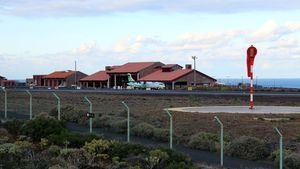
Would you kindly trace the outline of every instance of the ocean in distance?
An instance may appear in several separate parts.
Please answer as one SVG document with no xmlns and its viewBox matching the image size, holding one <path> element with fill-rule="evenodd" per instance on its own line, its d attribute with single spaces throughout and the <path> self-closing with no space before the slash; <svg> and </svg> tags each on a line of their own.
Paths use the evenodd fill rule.
<svg viewBox="0 0 300 169">
<path fill-rule="evenodd" d="M 289 88 L 300 88 L 300 78 L 286 79 L 255 79 L 254 77 L 254 84 L 257 85 L 265 87 L 272 87 Z M 240 78 L 240 79 L 227 78 L 223 78 L 221 79 L 217 79 L 219 83 L 223 83 L 226 85 L 238 85 L 238 84 L 243 82 L 244 83 L 250 83 L 250 80 L 248 79 L 244 79 Z"/>
</svg>

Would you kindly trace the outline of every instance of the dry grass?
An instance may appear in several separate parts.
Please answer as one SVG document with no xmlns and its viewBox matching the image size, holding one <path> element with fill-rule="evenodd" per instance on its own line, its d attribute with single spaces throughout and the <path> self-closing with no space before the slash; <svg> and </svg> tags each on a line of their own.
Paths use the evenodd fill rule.
<svg viewBox="0 0 300 169">
<path fill-rule="evenodd" d="M 126 117 L 126 113 L 120 101 L 126 101 L 131 109 L 133 119 L 140 121 L 146 122 L 158 128 L 168 128 L 168 117 L 163 111 L 164 108 L 175 107 L 198 106 L 221 105 L 247 105 L 248 97 L 242 96 L 192 96 L 188 95 L 184 96 L 156 95 L 134 95 L 112 94 L 90 93 L 57 92 L 62 101 L 62 106 L 67 105 L 72 105 L 80 109 L 87 111 L 89 106 L 83 100 L 83 96 L 88 96 L 93 103 L 94 113 L 98 114 L 119 116 Z M 218 127 L 216 123 L 212 121 L 214 116 L 218 115 L 225 125 L 225 130 L 226 134 L 232 137 L 238 137 L 244 135 L 252 136 L 260 138 L 270 142 L 277 142 L 277 135 L 273 130 L 273 126 L 277 126 L 282 129 L 286 140 L 291 140 L 298 135 L 300 135 L 298 128 L 300 125 L 300 115 L 256 115 L 234 114 L 209 114 L 187 113 L 174 112 L 174 131 L 176 136 L 182 142 L 186 142 L 190 136 L 201 131 L 210 132 L 218 132 Z M 49 92 L 33 92 L 33 111 L 35 115 L 41 112 L 48 112 L 56 106 L 56 101 L 54 96 Z M 299 97 L 261 96 L 256 96 L 256 105 L 291 106 L 300 106 Z M 21 113 L 28 113 L 28 95 L 24 92 L 14 92 L 10 91 L 8 94 L 9 111 Z M 291 121 L 280 121 L 274 122 L 259 120 L 253 118 L 263 119 L 261 118 L 291 118 Z M 3 103 L 3 98 L 1 93 L 0 103 Z M 0 111 L 5 107 L 1 104 Z"/>
</svg>

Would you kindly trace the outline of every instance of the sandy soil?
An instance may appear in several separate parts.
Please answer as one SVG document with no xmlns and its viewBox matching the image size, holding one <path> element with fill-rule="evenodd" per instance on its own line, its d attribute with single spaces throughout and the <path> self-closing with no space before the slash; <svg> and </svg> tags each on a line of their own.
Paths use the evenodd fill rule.
<svg viewBox="0 0 300 169">
<path fill-rule="evenodd" d="M 83 97 L 88 96 L 93 103 L 94 113 L 104 115 L 112 115 L 121 116 L 125 118 L 126 114 L 122 105 L 121 101 L 127 102 L 131 110 L 133 118 L 140 121 L 144 121 L 160 128 L 168 128 L 168 117 L 163 110 L 164 108 L 179 107 L 206 106 L 219 106 L 223 105 L 238 106 L 248 106 L 248 97 L 242 96 L 202 96 L 188 95 L 184 96 L 166 95 L 125 95 L 121 94 L 83 93 L 59 92 L 57 93 L 61 98 L 62 106 L 67 105 L 71 105 L 87 111 L 89 106 L 84 102 Z M 283 132 L 286 140 L 291 140 L 297 136 L 300 136 L 300 115 L 269 115 L 219 114 L 174 112 L 174 130 L 176 137 L 183 141 L 188 139 L 191 135 L 201 131 L 214 132 L 218 132 L 218 125 L 213 120 L 214 115 L 218 115 L 225 125 L 225 130 L 226 134 L 232 137 L 238 137 L 242 135 L 246 135 L 258 137 L 266 140 L 270 142 L 277 142 L 277 136 L 272 127 L 277 125 Z M 56 98 L 49 92 L 33 92 L 33 113 L 37 114 L 41 112 L 50 112 L 56 105 Z M 261 96 L 255 97 L 256 105 L 267 106 L 300 106 L 300 97 Z M 8 95 L 8 110 L 25 114 L 29 113 L 29 96 L 24 92 L 14 92 L 10 91 Z M 270 118 L 281 117 L 287 117 L 292 119 L 289 121 L 279 121 L 275 122 L 258 120 L 266 117 Z M 3 94 L 0 94 L 0 111 L 3 111 L 4 107 Z"/>
</svg>

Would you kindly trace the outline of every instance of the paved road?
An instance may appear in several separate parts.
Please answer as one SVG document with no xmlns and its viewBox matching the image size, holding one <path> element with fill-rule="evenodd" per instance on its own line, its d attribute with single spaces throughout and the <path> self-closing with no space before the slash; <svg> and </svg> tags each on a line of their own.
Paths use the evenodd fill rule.
<svg viewBox="0 0 300 169">
<path fill-rule="evenodd" d="M 190 157 L 195 162 L 204 163 L 210 165 L 219 165 L 219 154 L 205 151 L 196 150 L 185 147 L 182 145 L 175 145 L 174 150 Z M 244 160 L 236 158 L 228 157 L 224 156 L 224 166 L 225 166 L 231 169 L 245 169 L 245 168 L 249 169 L 253 168 L 268 169 L 274 169 L 275 167 L 271 164 L 266 162 L 256 161 L 252 161 Z M 164 147 L 168 148 L 168 143 L 161 142 L 139 137 L 131 136 L 132 143 L 140 144 L 152 147 Z M 103 135 L 105 138 L 118 140 L 122 141 L 126 141 L 126 135 L 117 133 L 107 130 L 99 128 L 94 128 L 92 132 Z M 68 123 L 67 126 L 71 131 L 80 132 L 88 132 L 90 127 L 86 126 L 80 125 L 73 123 Z M 18 114 L 12 112 L 8 112 L 8 116 L 11 120 L 12 118 L 21 119 L 26 119 L 30 118 L 26 115 Z M 0 112 L 1 119 L 3 119 L 4 113 Z"/>
<path fill-rule="evenodd" d="M 250 110 L 248 106 L 202 106 L 200 107 L 184 107 L 172 108 L 168 108 L 168 110 L 173 111 L 186 112 L 205 113 L 231 113 L 250 114 L 300 114 L 300 107 L 280 106 L 255 106 L 255 108 Z"/>
<path fill-rule="evenodd" d="M 123 90 L 103 89 L 98 89 L 96 90 L 88 89 L 75 90 L 67 89 L 51 90 L 45 89 L 35 89 L 30 91 L 35 92 L 60 92 L 81 93 L 95 93 L 116 94 L 133 94 L 154 95 L 208 95 L 217 96 L 221 95 L 238 96 L 248 96 L 249 94 L 248 92 L 242 91 L 194 91 L 174 90 L 175 91 L 169 90 L 154 90 L 148 91 L 150 90 Z M 300 97 L 300 92 L 256 92 L 255 95 L 258 96 L 279 96 Z M 8 91 L 24 91 L 28 89 L 26 89 L 8 89 Z"/>
</svg>

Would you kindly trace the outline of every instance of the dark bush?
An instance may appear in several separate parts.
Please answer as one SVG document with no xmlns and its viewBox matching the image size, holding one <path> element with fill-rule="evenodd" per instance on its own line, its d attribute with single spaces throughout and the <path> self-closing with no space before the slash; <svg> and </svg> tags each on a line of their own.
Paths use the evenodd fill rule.
<svg viewBox="0 0 300 169">
<path fill-rule="evenodd" d="M 169 141 L 170 135 L 170 134 L 169 130 L 166 129 L 154 128 L 153 134 L 153 138 L 156 140 L 165 141 Z"/>
<path fill-rule="evenodd" d="M 67 131 L 65 131 L 58 134 L 52 134 L 47 137 L 50 143 L 53 144 L 63 146 L 66 142 L 70 143 L 68 145 L 69 147 L 78 148 L 82 147 L 86 142 L 90 142 L 94 139 L 100 139 L 101 137 L 97 135 L 93 134 L 84 134 L 74 133 Z"/>
<path fill-rule="evenodd" d="M 61 108 L 61 120 L 64 121 L 72 122 L 82 124 L 86 124 L 87 121 L 86 114 L 83 110 L 78 109 L 70 105 L 68 105 Z M 55 109 L 52 109 L 50 115 L 56 118 L 57 118 L 58 111 L 57 113 L 57 108 L 53 108 Z"/>
<path fill-rule="evenodd" d="M 285 168 L 289 169 L 293 169 L 300 168 L 300 155 L 292 152 L 289 150 L 284 150 L 284 156 L 283 156 L 284 158 Z M 277 150 L 273 152 L 270 157 L 271 160 L 275 162 L 273 163 L 277 166 L 279 166 L 280 154 L 279 150 Z"/>
<path fill-rule="evenodd" d="M 141 123 L 140 123 L 133 127 L 131 131 L 132 131 L 133 134 L 137 136 L 148 137 L 152 137 L 154 132 L 154 130 L 155 128 L 151 125 L 147 123 L 143 123 L 145 122 Z"/>
<path fill-rule="evenodd" d="M 216 151 L 220 141 L 219 136 L 217 134 L 202 132 L 201 132 L 194 135 L 192 135 L 189 141 L 188 146 L 191 148 L 203 150 Z"/>
<path fill-rule="evenodd" d="M 47 117 L 39 116 L 41 117 L 37 117 L 32 120 L 26 122 L 22 128 L 22 133 L 30 137 L 35 141 L 40 141 L 41 138 L 47 138 L 49 135 L 54 134 L 59 134 L 65 131 L 66 131 L 66 129 L 63 123 L 59 121 L 52 117 Z"/>
<path fill-rule="evenodd" d="M 3 124 L 3 127 L 8 130 L 9 133 L 15 135 L 16 135 L 20 134 L 22 126 L 24 125 L 25 121 L 19 120 L 14 120 L 12 121 L 8 121 Z"/>
<path fill-rule="evenodd" d="M 300 155 L 295 153 L 291 153 L 291 154 L 286 156 L 285 159 L 285 167 L 288 169 L 299 169 L 300 167 Z"/>
<path fill-rule="evenodd" d="M 268 148 L 265 143 L 257 138 L 245 136 L 244 136 L 232 141 L 228 146 L 225 153 L 228 154 L 230 156 L 238 157 L 244 159 L 253 160 L 257 160 L 266 158 L 270 153 Z"/>
<path fill-rule="evenodd" d="M 142 154 L 146 154 L 147 153 L 149 149 L 144 146 L 136 144 L 131 144 L 119 142 L 114 142 L 114 144 L 111 144 L 109 149 L 108 154 L 112 157 L 120 157 L 121 159 L 126 157 L 129 156 L 134 156 Z"/>
</svg>

